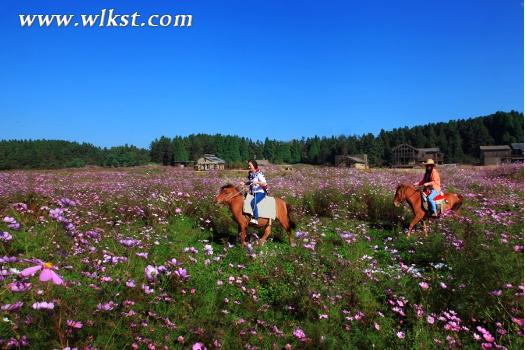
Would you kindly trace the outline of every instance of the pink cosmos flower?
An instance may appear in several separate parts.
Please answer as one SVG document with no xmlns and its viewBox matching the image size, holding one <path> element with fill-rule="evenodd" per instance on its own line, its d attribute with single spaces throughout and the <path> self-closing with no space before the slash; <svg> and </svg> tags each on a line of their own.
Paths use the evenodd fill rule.
<svg viewBox="0 0 525 350">
<path fill-rule="evenodd" d="M 518 325 L 522 327 L 523 327 L 524 323 L 524 320 L 522 319 L 517 318 L 513 317 L 512 316 L 512 321 Z"/>
<path fill-rule="evenodd" d="M 198 342 L 194 344 L 193 343 L 192 350 L 207 350 L 207 349 L 204 345 L 203 343 L 199 342 Z"/>
<path fill-rule="evenodd" d="M 42 270 L 38 279 L 43 282 L 50 281 L 57 285 L 63 284 L 63 279 L 57 274 L 52 270 L 53 266 L 51 263 L 47 262 L 48 263 L 41 263 L 38 265 L 22 270 L 20 273 L 21 276 L 26 277 L 33 276 L 37 271 Z"/>
<path fill-rule="evenodd" d="M 67 323 L 66 323 L 68 327 L 73 328 L 79 329 L 83 327 L 83 324 L 80 322 L 72 320 L 67 320 Z"/>
<path fill-rule="evenodd" d="M 405 333 L 401 331 L 397 332 L 396 334 L 398 338 L 403 339 L 405 338 Z"/>
<path fill-rule="evenodd" d="M 296 328 L 293 332 L 293 334 L 297 339 L 301 341 L 305 340 L 306 336 L 303 330 L 299 328 Z"/>
<path fill-rule="evenodd" d="M 435 318 L 429 315 L 428 317 L 427 315 L 427 322 L 430 324 L 434 324 L 435 320 Z"/>
<path fill-rule="evenodd" d="M 421 288 L 425 290 L 429 288 L 429 287 L 428 283 L 424 282 L 420 282 L 419 285 Z"/>
<path fill-rule="evenodd" d="M 491 291 L 489 294 L 493 296 L 500 296 L 502 295 L 502 291 L 500 290 L 493 290 L 495 291 Z"/>
</svg>

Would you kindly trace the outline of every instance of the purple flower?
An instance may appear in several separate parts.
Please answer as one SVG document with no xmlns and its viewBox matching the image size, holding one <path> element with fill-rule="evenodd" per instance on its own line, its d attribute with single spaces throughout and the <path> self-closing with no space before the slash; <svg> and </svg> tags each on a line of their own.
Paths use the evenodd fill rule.
<svg viewBox="0 0 525 350">
<path fill-rule="evenodd" d="M 188 276 L 187 270 L 183 268 L 179 268 L 174 272 L 179 278 L 184 280 L 189 278 L 190 276 L 189 274 Z"/>
<path fill-rule="evenodd" d="M 8 226 L 8 227 L 12 229 L 17 230 L 20 228 L 20 224 L 12 217 L 6 216 L 3 220 Z"/>
<path fill-rule="evenodd" d="M 150 282 L 154 281 L 155 278 L 158 274 L 159 273 L 156 267 L 149 265 L 147 265 L 145 269 L 145 273 L 146 279 Z"/>
<path fill-rule="evenodd" d="M 208 255 L 213 255 L 213 247 L 210 245 L 208 244 L 204 246 L 205 253 Z"/>
<path fill-rule="evenodd" d="M 37 302 L 32 305 L 32 308 L 36 310 L 45 309 L 51 310 L 54 309 L 54 305 L 55 306 L 53 302 Z"/>
<path fill-rule="evenodd" d="M 99 303 L 97 306 L 97 310 L 102 311 L 109 311 L 114 309 L 117 305 L 112 301 L 108 301 L 110 302 L 104 303 L 105 304 Z"/>
<path fill-rule="evenodd" d="M 339 234 L 340 236 L 345 242 L 350 244 L 356 242 L 357 240 L 357 238 L 353 233 L 344 231 Z"/>
<path fill-rule="evenodd" d="M 134 288 L 136 285 L 135 281 L 132 279 L 131 279 L 126 282 L 126 286 L 129 288 Z"/>
<path fill-rule="evenodd" d="M 1 310 L 4 311 L 12 312 L 17 311 L 23 306 L 23 302 L 19 301 L 12 304 L 5 304 L 1 306 Z"/>
<path fill-rule="evenodd" d="M 301 239 L 307 236 L 308 234 L 307 232 L 297 231 L 296 230 L 296 234 L 295 234 L 297 239 Z"/>
<path fill-rule="evenodd" d="M 153 289 L 147 285 L 143 284 L 142 283 L 142 288 L 145 294 L 150 294 L 154 293 L 154 289 Z"/>
<path fill-rule="evenodd" d="M 405 337 L 405 333 L 401 331 L 400 331 L 396 333 L 396 336 L 401 339 L 404 339 Z"/>
<path fill-rule="evenodd" d="M 0 231 L 0 242 L 8 242 L 12 240 L 12 235 L 11 235 L 7 232 Z"/>
<path fill-rule="evenodd" d="M 141 243 L 141 241 L 135 239 L 127 238 L 128 239 L 123 239 L 119 240 L 119 244 L 120 243 L 124 246 L 128 248 L 139 246 Z"/>
<path fill-rule="evenodd" d="M 192 247 L 187 247 L 182 251 L 187 252 L 194 254 L 197 254 L 198 252 L 198 250 L 196 248 Z"/>
<path fill-rule="evenodd" d="M 71 206 L 75 206 L 76 204 L 76 202 L 67 198 L 63 198 L 59 200 L 59 204 L 64 207 Z"/>
<path fill-rule="evenodd" d="M 16 281 L 9 284 L 8 287 L 12 292 L 25 292 L 31 289 L 31 283 L 27 282 L 20 282 Z"/>
</svg>

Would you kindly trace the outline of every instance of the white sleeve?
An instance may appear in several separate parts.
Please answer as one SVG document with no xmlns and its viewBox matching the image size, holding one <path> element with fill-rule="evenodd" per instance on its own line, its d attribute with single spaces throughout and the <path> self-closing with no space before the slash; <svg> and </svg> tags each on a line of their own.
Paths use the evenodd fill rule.
<svg viewBox="0 0 525 350">
<path fill-rule="evenodd" d="M 259 182 L 266 183 L 266 182 L 265 178 L 263 174 L 259 174 L 257 178 Z"/>
</svg>

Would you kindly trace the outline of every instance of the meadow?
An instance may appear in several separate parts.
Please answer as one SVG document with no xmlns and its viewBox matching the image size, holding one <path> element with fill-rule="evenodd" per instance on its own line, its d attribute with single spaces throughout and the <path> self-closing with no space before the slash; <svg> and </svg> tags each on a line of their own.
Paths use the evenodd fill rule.
<svg viewBox="0 0 525 350">
<path fill-rule="evenodd" d="M 432 222 L 429 236 L 425 238 L 420 229 L 408 240 L 405 229 L 412 216 L 407 207 L 393 208 L 392 201 L 397 184 L 419 180 L 421 172 L 386 169 L 361 170 L 305 166 L 287 172 L 274 165 L 264 169 L 272 195 L 284 198 L 293 207 L 291 217 L 297 224 L 291 247 L 284 232 L 274 225 L 270 241 L 262 246 L 251 244 L 246 248 L 239 245 L 235 226 L 228 209 L 213 202 L 222 185 L 242 181 L 246 172 L 225 171 L 204 173 L 169 167 L 147 166 L 134 168 L 21 171 L 0 172 L 0 348 L 15 349 L 447 349 L 523 349 L 523 164 L 490 168 L 472 167 L 442 167 L 440 176 L 447 190 L 463 193 L 465 199 L 460 218 L 449 215 Z"/>
</svg>

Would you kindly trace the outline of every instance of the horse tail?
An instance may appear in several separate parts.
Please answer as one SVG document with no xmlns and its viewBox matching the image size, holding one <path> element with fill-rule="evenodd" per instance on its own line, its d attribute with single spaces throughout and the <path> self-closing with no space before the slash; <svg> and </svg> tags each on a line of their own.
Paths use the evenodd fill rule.
<svg viewBox="0 0 525 350">
<path fill-rule="evenodd" d="M 455 195 L 458 197 L 458 201 L 455 203 L 454 204 L 451 209 L 454 211 L 455 211 L 459 210 L 463 203 L 463 201 L 464 197 L 462 195 L 458 194 Z"/>
<path fill-rule="evenodd" d="M 293 210 L 293 208 L 291 205 L 287 204 L 286 203 L 287 215 L 288 220 L 289 224 L 289 227 L 288 231 L 292 231 L 291 230 L 296 228 L 296 224 L 295 221 L 292 220 L 290 214 Z"/>
</svg>

